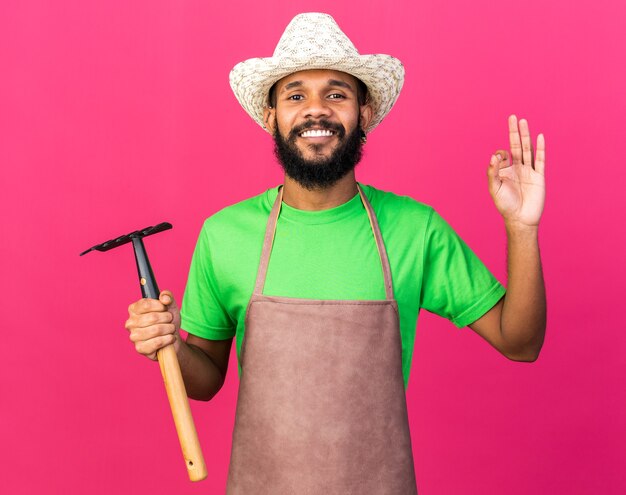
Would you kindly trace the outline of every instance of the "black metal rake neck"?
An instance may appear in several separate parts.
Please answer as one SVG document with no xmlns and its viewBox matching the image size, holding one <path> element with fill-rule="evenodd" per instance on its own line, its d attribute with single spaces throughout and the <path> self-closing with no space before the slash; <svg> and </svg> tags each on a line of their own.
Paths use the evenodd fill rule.
<svg viewBox="0 0 626 495">
<path fill-rule="evenodd" d="M 94 246 L 80 254 L 80 256 L 94 250 L 104 252 L 131 242 L 133 246 L 138 273 L 142 296 L 148 298 L 158 299 L 160 292 L 143 243 L 143 238 L 172 228 L 170 223 L 164 222 L 154 226 L 148 227 L 114 239 L 110 240 L 98 245 Z"/>
</svg>

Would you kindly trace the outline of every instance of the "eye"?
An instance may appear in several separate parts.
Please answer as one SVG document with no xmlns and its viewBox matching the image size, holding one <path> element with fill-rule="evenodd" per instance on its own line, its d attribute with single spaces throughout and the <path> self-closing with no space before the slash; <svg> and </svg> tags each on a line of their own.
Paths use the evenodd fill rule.
<svg viewBox="0 0 626 495">
<path fill-rule="evenodd" d="M 330 94 L 328 97 L 331 99 L 345 99 L 346 97 L 345 95 L 337 93 L 333 94 Z"/>
<path fill-rule="evenodd" d="M 295 95 L 291 95 L 286 99 L 290 100 L 295 101 L 300 101 L 303 97 L 302 95 L 298 94 L 293 94 Z"/>
</svg>

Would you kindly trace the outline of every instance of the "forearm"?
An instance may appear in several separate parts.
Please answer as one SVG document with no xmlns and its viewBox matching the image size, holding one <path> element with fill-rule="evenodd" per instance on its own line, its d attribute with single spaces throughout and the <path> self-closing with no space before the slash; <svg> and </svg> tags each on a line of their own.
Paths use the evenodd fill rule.
<svg viewBox="0 0 626 495">
<path fill-rule="evenodd" d="M 190 398 L 198 400 L 208 401 L 219 391 L 223 384 L 225 378 L 219 368 L 207 354 L 199 348 L 180 339 L 177 348 L 177 355 L 187 394 Z"/>
<path fill-rule="evenodd" d="M 502 338 L 506 342 L 512 359 L 527 361 L 534 361 L 539 354 L 544 340 L 546 325 L 546 305 L 545 290 L 538 241 L 538 227 L 523 227 L 507 224 L 508 268 L 508 285 L 501 316 L 501 328 Z"/>
</svg>

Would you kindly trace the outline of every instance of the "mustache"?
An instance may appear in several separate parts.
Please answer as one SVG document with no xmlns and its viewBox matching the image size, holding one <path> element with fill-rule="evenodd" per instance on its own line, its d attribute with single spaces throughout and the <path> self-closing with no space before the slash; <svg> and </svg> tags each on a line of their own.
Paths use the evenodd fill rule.
<svg viewBox="0 0 626 495">
<path fill-rule="evenodd" d="M 299 134 L 307 130 L 315 127 L 319 129 L 326 130 L 334 131 L 339 138 L 343 138 L 345 135 L 345 129 L 343 125 L 339 123 L 334 123 L 329 121 L 325 119 L 316 120 L 309 120 L 299 125 L 294 127 L 290 132 L 288 137 L 288 141 L 295 141 Z"/>
</svg>

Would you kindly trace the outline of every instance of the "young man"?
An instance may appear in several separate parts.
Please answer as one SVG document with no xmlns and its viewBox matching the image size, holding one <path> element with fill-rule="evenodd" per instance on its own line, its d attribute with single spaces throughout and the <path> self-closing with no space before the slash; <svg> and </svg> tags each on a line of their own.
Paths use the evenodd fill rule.
<svg viewBox="0 0 626 495">
<path fill-rule="evenodd" d="M 329 15 L 303 13 L 290 22 L 271 59 L 252 59 L 237 65 L 231 73 L 231 86 L 245 110 L 274 137 L 276 154 L 286 174 L 283 185 L 219 212 L 205 222 L 193 258 L 182 317 L 170 292 L 164 291 L 159 300 L 139 300 L 130 306 L 127 327 L 138 352 L 155 360 L 158 348 L 174 343 L 189 396 L 204 401 L 214 396 L 224 382 L 232 340 L 236 335 L 241 378 L 227 493 L 239 494 L 326 493 L 408 494 L 416 492 L 405 398 L 418 311 L 421 307 L 449 318 L 459 327 L 469 326 L 509 359 L 534 362 L 541 348 L 545 330 L 545 299 L 537 239 L 538 225 L 544 202 L 544 139 L 540 134 L 534 158 L 527 123 L 510 116 L 511 161 L 506 150 L 495 151 L 488 168 L 489 190 L 504 220 L 508 238 L 508 292 L 503 288 L 445 222 L 429 206 L 357 183 L 354 174 L 365 138 L 392 108 L 402 87 L 404 73 L 401 62 L 387 55 L 360 55 Z M 180 327 L 189 332 L 186 342 L 179 337 Z"/>
</svg>

